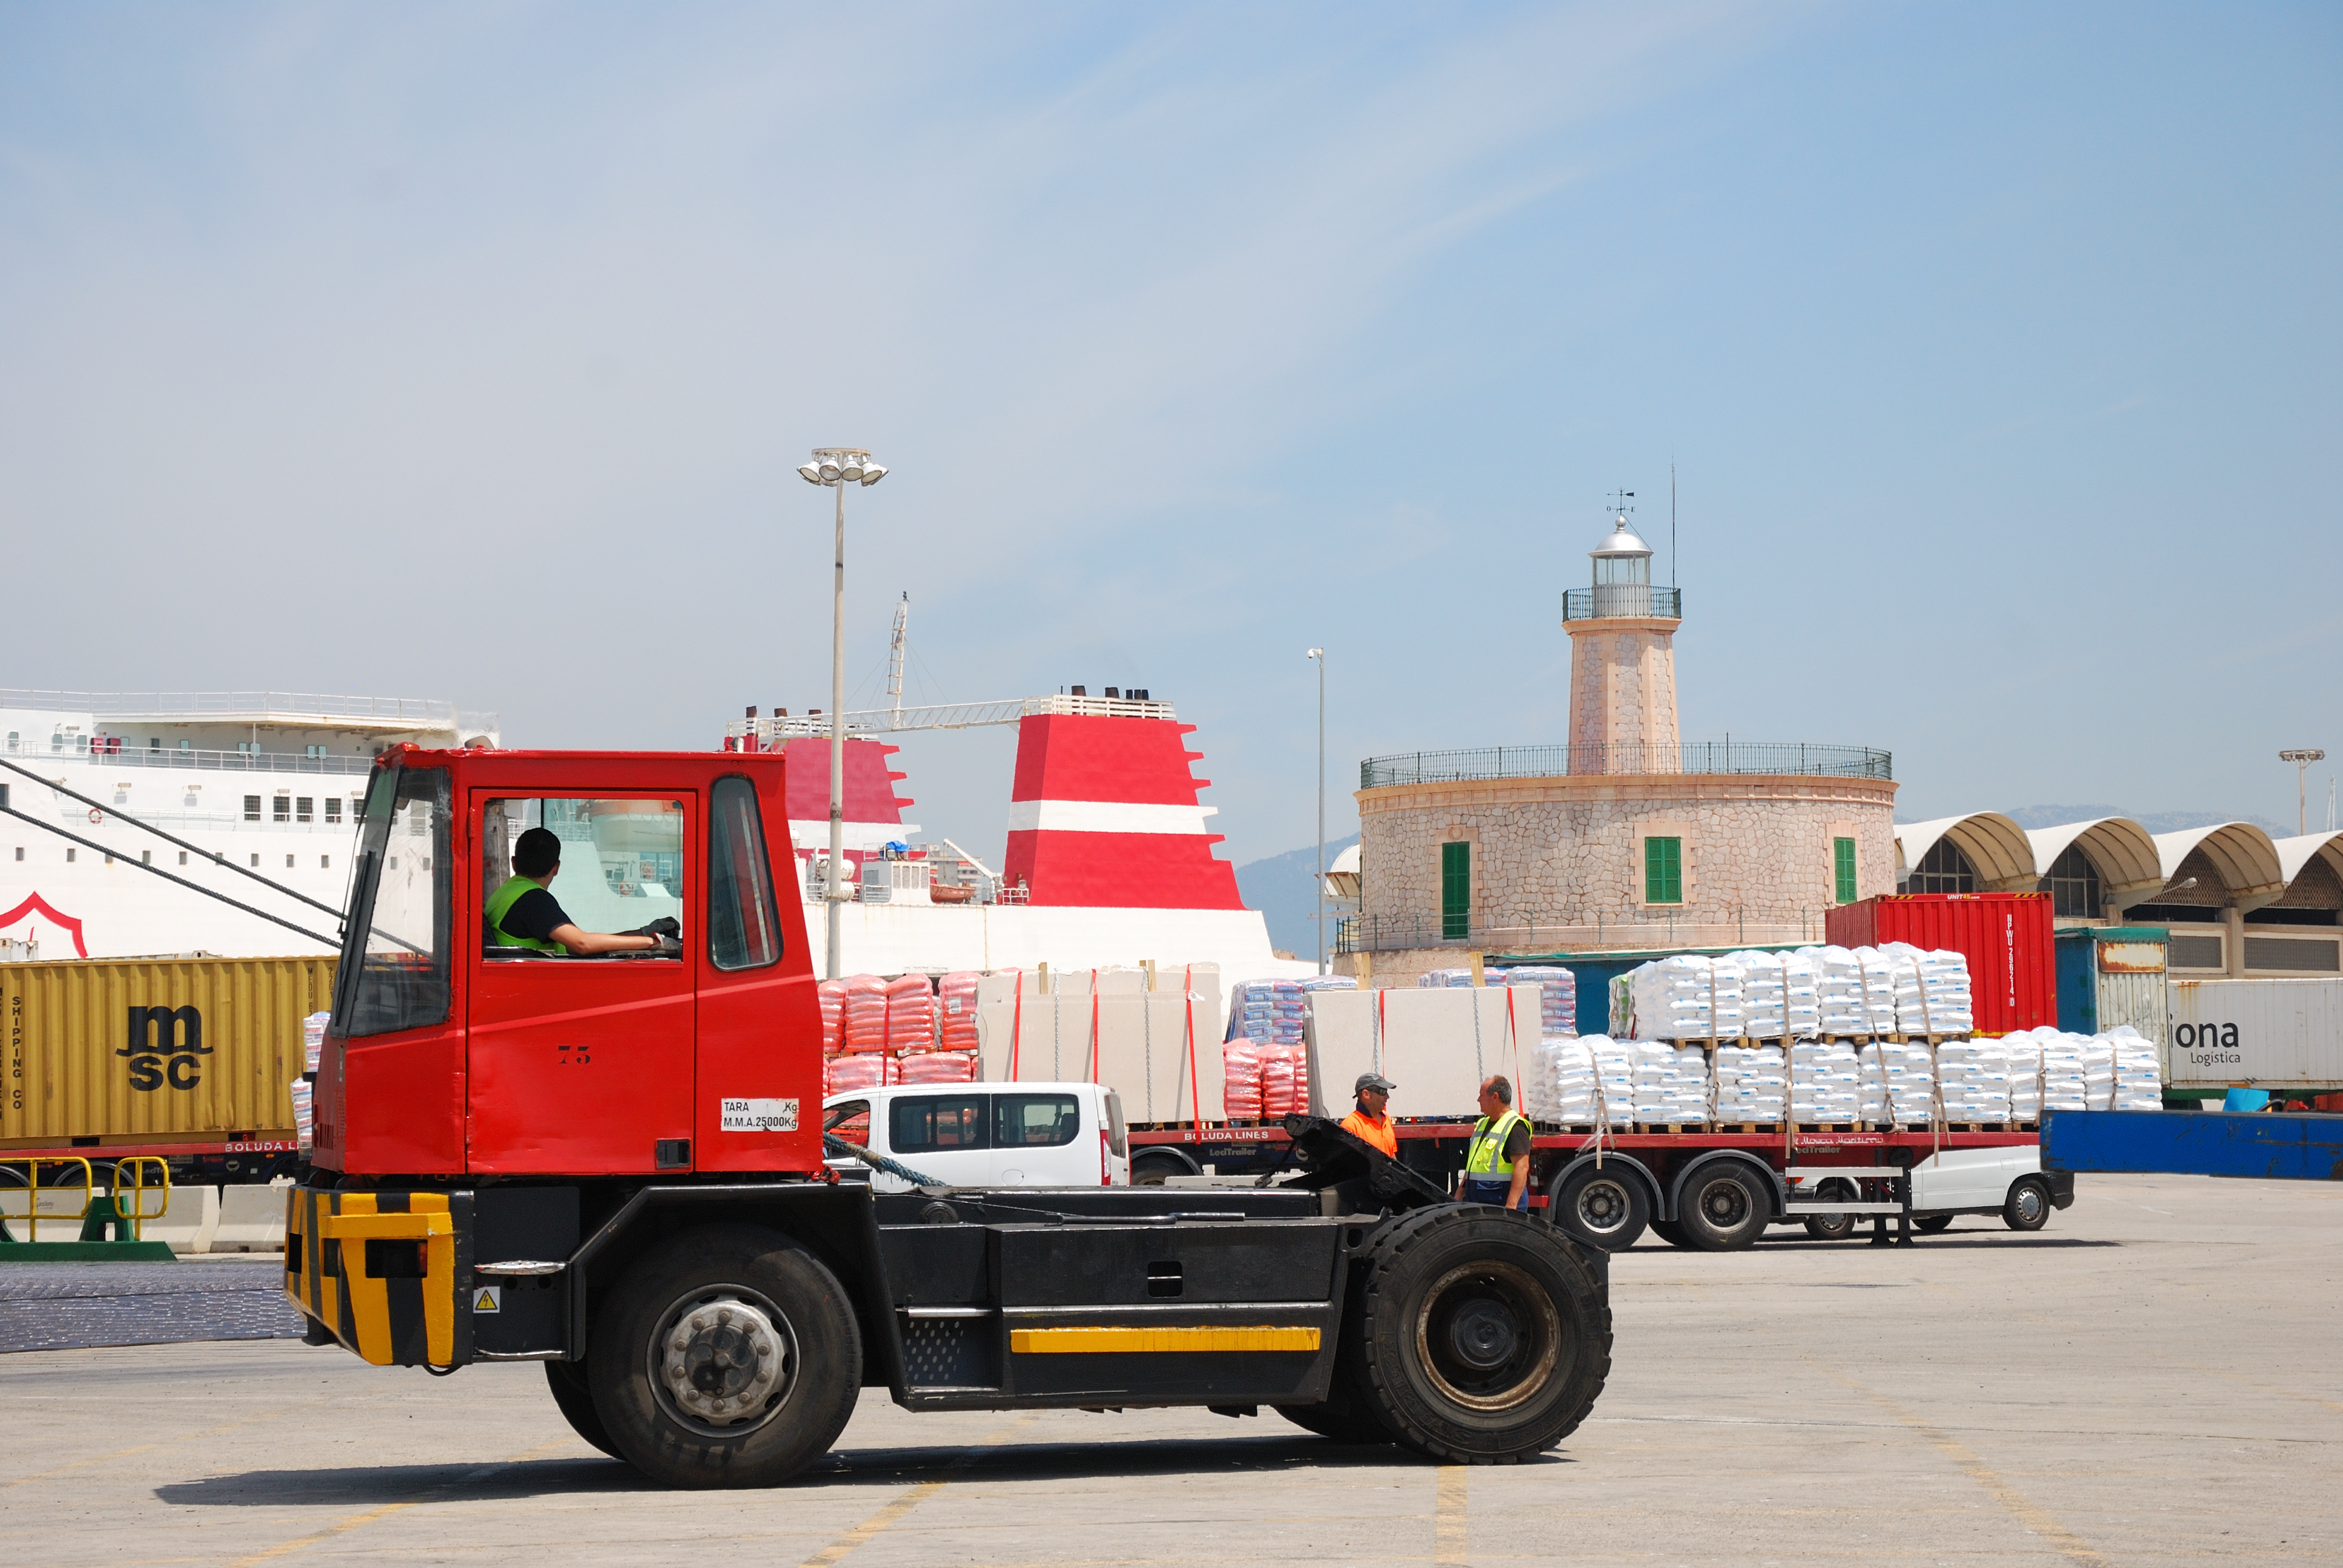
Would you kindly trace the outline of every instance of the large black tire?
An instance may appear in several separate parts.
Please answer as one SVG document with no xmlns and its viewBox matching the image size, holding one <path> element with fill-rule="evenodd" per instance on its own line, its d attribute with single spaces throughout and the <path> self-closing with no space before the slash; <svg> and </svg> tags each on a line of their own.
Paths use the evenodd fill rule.
<svg viewBox="0 0 2343 1568">
<path fill-rule="evenodd" d="M 1764 1232 L 1772 1219 L 1772 1197 L 1750 1169 L 1735 1161 L 1721 1161 L 1697 1170 L 1681 1191 L 1678 1222 L 1689 1248 L 1705 1251 L 1731 1251 L 1751 1247 Z"/>
<path fill-rule="evenodd" d="M 688 1231 L 662 1243 L 632 1263 L 593 1322 L 587 1363 L 594 1405 L 618 1454 L 659 1484 L 691 1488 L 771 1486 L 798 1474 L 829 1450 L 853 1412 L 862 1374 L 860 1331 L 851 1303 L 835 1276 L 810 1251 L 776 1231 L 727 1224 Z"/>
<path fill-rule="evenodd" d="M 1615 1163 L 1598 1169 L 1589 1164 L 1558 1179 L 1550 1194 L 1547 1216 L 1553 1223 L 1588 1244 L 1614 1252 L 1632 1248 L 1650 1221 L 1650 1202 L 1643 1181 L 1625 1168 Z"/>
<path fill-rule="evenodd" d="M 595 1448 L 614 1458 L 623 1458 L 611 1441 L 594 1405 L 584 1363 L 554 1361 L 544 1362 L 549 1390 L 559 1411 L 578 1435 Z"/>
<path fill-rule="evenodd" d="M 1551 1448 L 1583 1422 L 1607 1378 L 1612 1335 L 1607 1295 L 1594 1269 L 1567 1237 L 1523 1214 L 1481 1205 L 1447 1205 L 1417 1211 L 1391 1223 L 1370 1247 L 1349 1344 L 1357 1399 L 1402 1445 L 1447 1463 L 1514 1462 Z"/>
<path fill-rule="evenodd" d="M 2038 1231 L 2046 1224 L 2052 1208 L 2052 1197 L 2048 1184 L 2040 1176 L 2027 1175 L 2014 1181 L 2006 1196 L 2003 1214 L 2006 1225 L 2014 1231 L 2027 1232 Z"/>
</svg>

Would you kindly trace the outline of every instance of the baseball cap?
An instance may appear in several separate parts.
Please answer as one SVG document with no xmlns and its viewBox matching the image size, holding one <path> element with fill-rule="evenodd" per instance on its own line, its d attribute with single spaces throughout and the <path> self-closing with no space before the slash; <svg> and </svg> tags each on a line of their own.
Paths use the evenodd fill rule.
<svg viewBox="0 0 2343 1568">
<path fill-rule="evenodd" d="M 1377 1073 L 1368 1072 L 1359 1076 L 1354 1085 L 1354 1097 L 1371 1089 L 1379 1090 L 1387 1093 L 1394 1091 L 1397 1086 Z"/>
</svg>

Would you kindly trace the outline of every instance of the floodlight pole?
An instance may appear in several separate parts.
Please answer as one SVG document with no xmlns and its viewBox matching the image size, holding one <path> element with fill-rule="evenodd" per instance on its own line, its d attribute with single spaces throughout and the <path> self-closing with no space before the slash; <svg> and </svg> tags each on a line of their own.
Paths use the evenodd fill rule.
<svg viewBox="0 0 2343 1568">
<path fill-rule="evenodd" d="M 1316 812 L 1317 834 L 1317 866 L 1315 884 L 1316 970 L 1322 977 L 1328 971 L 1325 932 L 1326 909 L 1325 798 L 1325 649 L 1319 648 L 1309 650 L 1307 656 L 1318 664 L 1318 741 Z"/>
<path fill-rule="evenodd" d="M 845 737 L 843 670 L 844 541 L 844 481 L 835 484 L 833 666 L 829 802 L 829 859 L 824 888 L 826 920 L 826 979 L 841 979 L 842 960 L 841 888 L 840 871 L 843 851 L 843 743 Z"/>
<path fill-rule="evenodd" d="M 2307 790 L 2306 773 L 2308 766 L 2325 758 L 2326 753 L 2321 749 L 2288 749 L 2279 753 L 2281 760 L 2292 762 L 2298 767 L 2298 836 L 2307 834 Z"/>
</svg>

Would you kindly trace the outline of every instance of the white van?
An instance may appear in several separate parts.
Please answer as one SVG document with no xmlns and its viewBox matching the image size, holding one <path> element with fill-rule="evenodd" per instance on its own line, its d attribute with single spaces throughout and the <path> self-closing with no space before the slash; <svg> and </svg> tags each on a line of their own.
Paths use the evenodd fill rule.
<svg viewBox="0 0 2343 1568">
<path fill-rule="evenodd" d="M 903 1086 L 840 1093 L 824 1101 L 823 1129 L 947 1185 L 968 1188 L 1129 1185 L 1131 1178 L 1128 1138 L 1118 1093 L 1089 1081 Z M 911 1191 L 911 1183 L 847 1156 L 827 1161 L 842 1175 L 869 1178 L 876 1191 Z"/>
<path fill-rule="evenodd" d="M 2042 1229 L 2053 1210 L 2069 1207 L 2075 1199 L 2072 1173 L 2042 1170 L 2037 1144 L 1944 1151 L 1917 1161 L 1911 1168 L 1913 1224 L 1925 1234 L 1943 1231 L 1959 1215 L 1999 1215 L 2009 1229 L 2025 1232 Z M 1853 1182 L 1824 1175 L 1795 1178 L 1792 1196 L 1799 1201 L 1855 1197 Z M 1857 1235 L 1868 1216 L 1855 1214 L 1807 1215 L 1804 1223 L 1809 1234 L 1828 1241 Z"/>
</svg>

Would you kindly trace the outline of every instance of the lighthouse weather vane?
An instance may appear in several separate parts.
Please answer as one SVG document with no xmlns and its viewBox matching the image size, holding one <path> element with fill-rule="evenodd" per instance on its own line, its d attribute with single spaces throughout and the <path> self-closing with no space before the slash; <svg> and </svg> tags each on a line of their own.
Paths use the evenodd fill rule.
<svg viewBox="0 0 2343 1568">
<path fill-rule="evenodd" d="M 1622 521 L 1635 509 L 1625 503 L 1634 499 L 1635 492 L 1622 490 L 1613 492 L 1614 501 L 1613 509 Z"/>
</svg>

